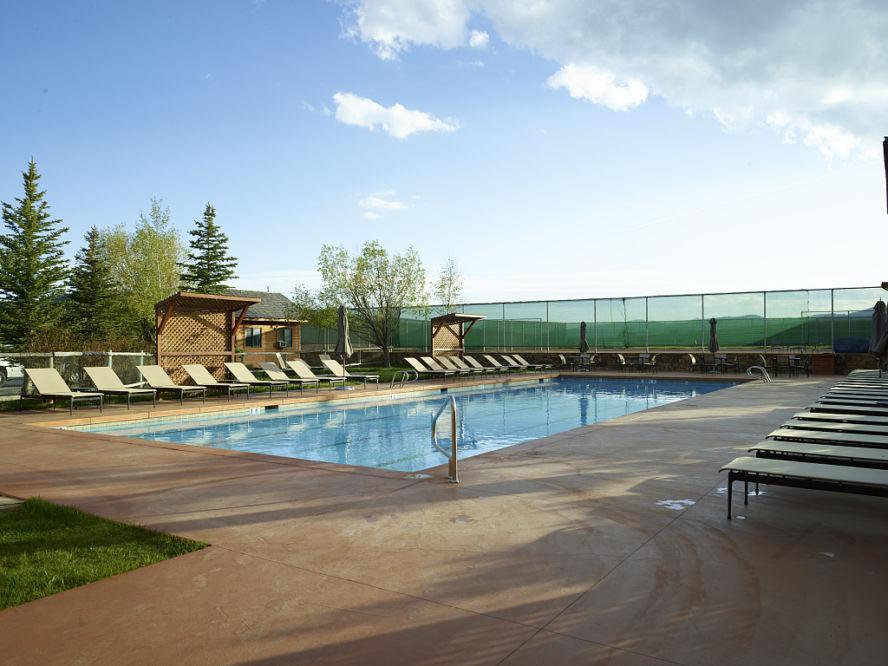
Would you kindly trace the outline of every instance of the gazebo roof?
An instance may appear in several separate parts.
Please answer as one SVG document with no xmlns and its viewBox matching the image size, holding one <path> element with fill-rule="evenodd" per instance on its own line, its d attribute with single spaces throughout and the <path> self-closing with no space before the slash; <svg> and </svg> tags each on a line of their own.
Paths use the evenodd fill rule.
<svg viewBox="0 0 888 666">
<path fill-rule="evenodd" d="M 474 322 L 481 319 L 486 319 L 486 315 L 476 315 L 460 313 L 450 313 L 430 319 L 433 325 L 448 325 L 456 323 L 461 323 Z"/>
<path fill-rule="evenodd" d="M 156 308 L 160 310 L 172 308 L 180 310 L 204 310 L 216 312 L 231 312 L 240 310 L 261 302 L 261 298 L 256 298 L 215 294 L 206 294 L 190 292 L 177 292 L 166 299 L 156 304 Z"/>
</svg>

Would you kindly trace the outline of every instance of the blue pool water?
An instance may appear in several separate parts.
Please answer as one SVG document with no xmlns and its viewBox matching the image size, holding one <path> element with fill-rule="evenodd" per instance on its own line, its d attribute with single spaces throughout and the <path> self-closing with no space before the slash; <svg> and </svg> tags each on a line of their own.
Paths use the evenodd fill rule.
<svg viewBox="0 0 888 666">
<path fill-rule="evenodd" d="M 430 394 L 397 395 L 346 400 L 322 404 L 282 406 L 278 409 L 251 408 L 209 416 L 202 415 L 75 427 L 70 429 L 75 430 L 329 462 L 413 472 L 446 463 L 446 458 L 432 447 L 430 439 L 431 418 L 447 398 L 441 392 Z M 559 379 L 451 390 L 459 412 L 457 424 L 460 459 L 731 386 L 729 382 L 634 379 L 589 379 Z M 449 444 L 449 415 L 440 420 L 439 441 Z"/>
</svg>

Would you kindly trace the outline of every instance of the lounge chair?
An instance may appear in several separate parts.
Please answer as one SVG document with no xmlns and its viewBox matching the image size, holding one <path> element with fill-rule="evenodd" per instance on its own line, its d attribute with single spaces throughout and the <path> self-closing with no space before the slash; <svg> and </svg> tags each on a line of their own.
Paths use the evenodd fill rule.
<svg viewBox="0 0 888 666">
<path fill-rule="evenodd" d="M 821 443 L 830 443 L 842 445 L 865 446 L 880 448 L 888 448 L 888 435 L 883 435 L 849 432 L 842 433 L 826 432 L 815 430 L 804 430 L 792 428 L 779 428 L 769 433 L 766 437 L 772 439 L 790 441 L 801 441 Z"/>
<path fill-rule="evenodd" d="M 196 385 L 206 388 L 212 388 L 226 391 L 228 396 L 228 400 L 231 400 L 232 391 L 244 390 L 246 394 L 246 398 L 249 399 L 250 387 L 248 384 L 237 382 L 220 382 L 201 364 L 183 364 L 181 367 L 189 376 Z"/>
<path fill-rule="evenodd" d="M 189 393 L 194 394 L 200 394 L 205 404 L 206 388 L 197 386 L 184 386 L 175 384 L 160 365 L 140 366 L 136 367 L 152 389 L 160 393 L 169 392 L 178 394 L 180 399 L 180 404 L 184 404 L 184 396 Z"/>
<path fill-rule="evenodd" d="M 421 357 L 421 361 L 427 365 L 431 369 L 437 371 L 450 371 L 459 375 L 468 374 L 475 371 L 471 370 L 457 370 L 445 367 L 432 357 L 425 356 Z"/>
<path fill-rule="evenodd" d="M 74 391 L 73 392 L 55 368 L 25 368 L 25 372 L 33 384 L 38 397 L 52 400 L 54 406 L 55 398 L 67 398 L 69 402 L 69 414 L 73 414 L 73 408 L 76 403 L 87 401 L 96 401 L 101 414 L 103 405 L 103 397 L 102 393 Z M 20 395 L 20 407 L 24 396 Z"/>
<path fill-rule="evenodd" d="M 698 364 L 696 359 L 694 355 L 690 353 L 686 354 L 689 358 L 688 372 L 692 372 L 702 370 L 702 365 Z"/>
<path fill-rule="evenodd" d="M 322 362 L 327 369 L 336 376 L 348 379 L 362 380 L 365 389 L 367 381 L 375 381 L 378 387 L 379 376 L 375 375 L 353 374 L 348 372 L 339 362 L 332 359 L 322 359 Z"/>
<path fill-rule="evenodd" d="M 532 369 L 518 362 L 510 356 L 504 354 L 500 354 L 500 356 L 505 362 L 506 367 L 518 371 L 530 370 Z"/>
<path fill-rule="evenodd" d="M 299 378 L 291 378 L 278 366 L 271 362 L 259 362 L 258 364 L 265 374 L 272 380 L 284 382 L 291 384 L 297 384 L 300 388 L 300 392 L 303 392 L 306 384 L 316 386 L 316 391 L 319 391 L 320 380 L 316 378 L 315 379 Z"/>
<path fill-rule="evenodd" d="M 152 400 L 153 406 L 156 406 L 156 392 L 154 389 L 129 387 L 125 386 L 116 373 L 111 367 L 101 366 L 94 367 L 85 367 L 84 370 L 98 391 L 105 395 L 126 395 L 127 410 L 131 408 L 130 400 L 132 396 L 150 396 Z"/>
<path fill-rule="evenodd" d="M 417 376 L 440 376 L 445 379 L 449 376 L 456 374 L 455 371 L 442 369 L 437 370 L 428 368 L 422 365 L 416 358 L 410 357 L 405 357 L 404 359 L 410 366 L 412 370 L 419 374 Z"/>
<path fill-rule="evenodd" d="M 848 432 L 879 434 L 888 435 L 888 423 L 863 423 L 831 422 L 817 421 L 798 419 L 792 419 L 781 424 L 780 429 L 789 428 L 810 431 L 837 432 L 835 433 Z"/>
<path fill-rule="evenodd" d="M 888 416 L 888 407 L 868 406 L 849 404 L 814 403 L 807 408 L 812 412 L 819 413 L 823 412 L 830 413 L 861 415 L 884 416 Z"/>
<path fill-rule="evenodd" d="M 483 358 L 493 367 L 503 371 L 510 371 L 517 368 L 501 362 L 491 355 L 487 354 L 482 354 Z"/>
<path fill-rule="evenodd" d="M 748 484 L 752 482 L 758 484 L 767 484 L 879 496 L 888 496 L 888 470 L 874 469 L 807 462 L 801 462 L 744 456 L 739 457 L 722 467 L 719 471 L 728 471 L 728 508 L 727 517 L 731 520 L 732 506 L 732 485 L 734 481 L 745 481 L 744 503 L 748 504 Z"/>
<path fill-rule="evenodd" d="M 800 412 L 793 415 L 791 419 L 812 422 L 843 423 L 858 423 L 888 426 L 888 416 L 875 416 L 851 414 L 838 414 L 823 412 Z"/>
<path fill-rule="evenodd" d="M 869 467 L 879 469 L 888 469 L 888 450 L 853 446 L 816 444 L 814 443 L 772 440 L 760 442 L 747 450 L 760 458 L 770 458 L 782 460 L 792 460 L 800 462 L 816 462 L 857 467 Z"/>
<path fill-rule="evenodd" d="M 345 385 L 345 379 L 341 377 L 316 376 L 310 367 L 301 359 L 292 359 L 287 361 L 288 366 L 300 379 L 321 381 L 325 381 L 329 383 L 329 388 L 332 392 L 333 383 L 340 383 Z"/>
<path fill-rule="evenodd" d="M 478 367 L 470 366 L 462 359 L 458 356 L 451 356 L 447 357 L 450 362 L 458 368 L 464 370 L 468 370 L 473 371 L 480 374 L 483 374 L 488 371 L 482 367 Z"/>
<path fill-rule="evenodd" d="M 476 368 L 471 368 L 467 366 L 461 367 L 454 363 L 451 357 L 445 356 L 441 356 L 436 359 L 441 367 L 447 370 L 450 370 L 456 373 L 463 374 L 479 374 L 484 371 Z"/>
<path fill-rule="evenodd" d="M 286 395 L 289 396 L 289 382 L 285 380 L 274 379 L 262 380 L 257 379 L 253 374 L 243 363 L 237 362 L 225 362 L 224 364 L 237 382 L 249 385 L 250 387 L 259 386 L 264 386 L 269 388 L 270 393 L 273 393 L 275 389 L 284 390 Z"/>
<path fill-rule="evenodd" d="M 532 367 L 538 369 L 548 369 L 553 367 L 552 364 L 542 363 L 530 363 L 518 354 L 514 353 L 510 355 L 519 363 L 527 367 Z"/>
<path fill-rule="evenodd" d="M 473 367 L 482 369 L 486 371 L 501 373 L 504 372 L 508 372 L 508 368 L 498 363 L 495 365 L 482 365 L 478 360 L 471 356 L 465 354 L 464 361 Z"/>
</svg>

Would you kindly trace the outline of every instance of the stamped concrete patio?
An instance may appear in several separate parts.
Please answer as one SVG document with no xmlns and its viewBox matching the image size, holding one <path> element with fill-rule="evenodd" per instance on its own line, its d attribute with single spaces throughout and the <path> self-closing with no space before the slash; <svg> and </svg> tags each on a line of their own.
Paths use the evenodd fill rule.
<svg viewBox="0 0 888 666">
<path fill-rule="evenodd" d="M 737 500 L 734 521 L 726 520 L 725 476 L 717 470 L 838 380 L 834 377 L 751 383 L 469 459 L 461 463 L 461 484 L 451 485 L 438 468 L 430 479 L 412 479 L 406 474 L 53 430 L 28 424 L 64 422 L 67 410 L 0 417 L 0 493 L 20 498 L 37 495 L 113 519 L 135 523 L 212 543 L 210 548 L 0 612 L 0 654 L 5 664 L 95 663 L 494 664 L 885 664 L 888 645 L 885 620 L 888 609 L 888 505 L 883 499 L 769 486 L 745 507 Z"/>
</svg>

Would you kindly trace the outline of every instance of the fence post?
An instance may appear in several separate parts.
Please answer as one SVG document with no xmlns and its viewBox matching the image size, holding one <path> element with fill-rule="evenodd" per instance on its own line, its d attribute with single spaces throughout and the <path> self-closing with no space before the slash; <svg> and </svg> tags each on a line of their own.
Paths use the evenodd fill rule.
<svg viewBox="0 0 888 666">
<path fill-rule="evenodd" d="M 111 350 L 107 350 L 109 351 L 105 352 L 106 358 L 106 366 L 110 368 L 111 367 L 113 367 L 113 351 Z"/>
<path fill-rule="evenodd" d="M 767 292 L 763 290 L 763 324 L 764 328 L 763 335 L 763 352 L 767 352 Z"/>
</svg>

